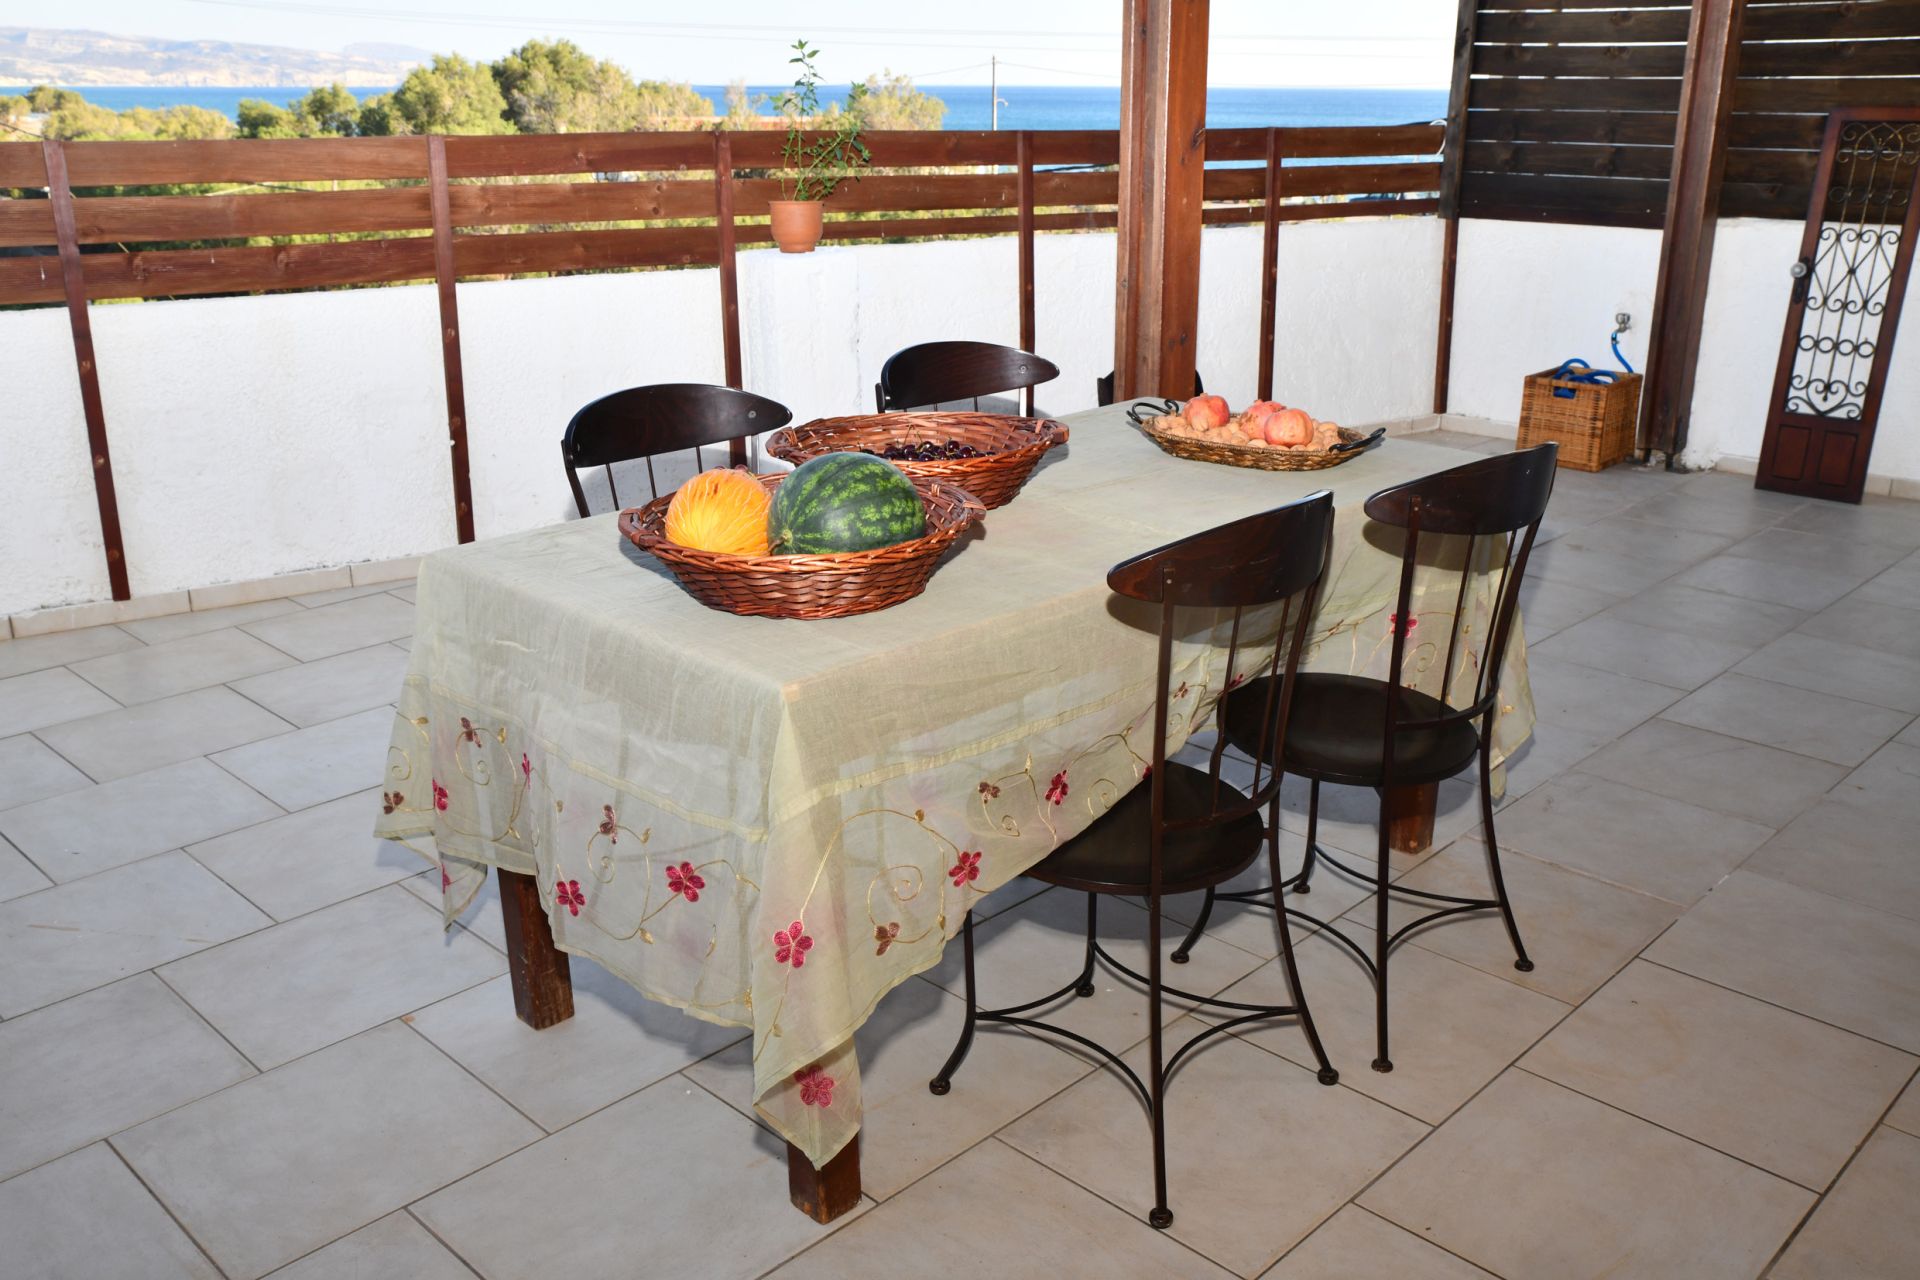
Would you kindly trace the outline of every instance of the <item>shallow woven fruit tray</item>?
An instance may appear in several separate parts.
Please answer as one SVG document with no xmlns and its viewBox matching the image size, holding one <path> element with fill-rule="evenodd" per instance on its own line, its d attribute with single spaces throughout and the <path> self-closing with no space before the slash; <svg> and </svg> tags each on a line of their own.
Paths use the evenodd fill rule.
<svg viewBox="0 0 1920 1280">
<path fill-rule="evenodd" d="M 944 480 L 975 495 L 988 510 L 1005 505 L 1018 493 L 1043 455 L 1069 439 L 1068 427 L 1050 419 L 955 411 L 951 412 L 899 412 L 829 418 L 775 431 L 765 443 L 767 453 L 798 465 L 824 453 L 867 450 L 880 454 L 888 444 L 955 441 L 978 450 L 980 457 L 925 460 L 888 459 L 910 476 Z"/>
<path fill-rule="evenodd" d="M 621 535 L 665 564 L 691 595 L 710 607 L 740 615 L 808 619 L 840 617 L 885 609 L 922 593 L 942 554 L 985 512 L 981 502 L 971 494 L 941 480 L 915 476 L 912 481 L 925 506 L 927 533 L 922 537 L 875 550 L 827 555 L 751 556 L 714 553 L 681 546 L 666 539 L 663 529 L 670 494 L 618 515 Z M 785 475 L 756 477 L 771 492 L 785 479 Z"/>
<path fill-rule="evenodd" d="M 1384 427 L 1365 434 L 1348 428 L 1339 428 L 1341 443 L 1328 450 L 1321 451 L 1236 445 L 1200 440 L 1164 429 L 1159 424 L 1166 413 L 1147 415 L 1142 410 L 1160 407 L 1158 402 L 1143 403 L 1129 409 L 1129 415 L 1140 427 L 1144 435 L 1164 451 L 1178 457 L 1218 464 L 1275 471 L 1300 471 L 1324 469 L 1339 465 L 1360 455 L 1384 438 Z"/>
</svg>

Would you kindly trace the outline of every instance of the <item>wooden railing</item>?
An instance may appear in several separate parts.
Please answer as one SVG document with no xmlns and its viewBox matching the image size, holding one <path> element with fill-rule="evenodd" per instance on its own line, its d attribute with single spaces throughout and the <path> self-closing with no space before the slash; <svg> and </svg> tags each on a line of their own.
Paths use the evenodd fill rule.
<svg viewBox="0 0 1920 1280">
<path fill-rule="evenodd" d="M 87 306 L 93 302 L 437 281 L 457 529 L 461 541 L 473 538 L 456 279 L 710 264 L 720 269 L 719 316 L 728 382 L 742 382 L 735 258 L 738 246 L 770 242 L 766 201 L 778 197 L 779 132 L 686 132 L 515 136 L 150 142 L 0 143 L 0 190 L 23 189 L 23 199 L 0 199 L 0 305 L 66 304 L 70 315 L 112 591 L 117 600 L 129 594 Z M 1113 131 L 871 133 L 872 170 L 828 201 L 827 240 L 897 240 L 1015 233 L 1020 240 L 1018 298 L 1022 345 L 1033 345 L 1035 234 L 1116 226 L 1118 135 Z M 1271 394 L 1276 234 L 1280 221 L 1436 212 L 1444 128 L 1429 123 L 1379 127 L 1238 129 L 1209 132 L 1206 159 L 1232 164 L 1205 173 L 1206 224 L 1265 224 L 1260 395 Z M 198 194 L 142 192 L 146 188 L 185 184 L 214 188 Z"/>
</svg>

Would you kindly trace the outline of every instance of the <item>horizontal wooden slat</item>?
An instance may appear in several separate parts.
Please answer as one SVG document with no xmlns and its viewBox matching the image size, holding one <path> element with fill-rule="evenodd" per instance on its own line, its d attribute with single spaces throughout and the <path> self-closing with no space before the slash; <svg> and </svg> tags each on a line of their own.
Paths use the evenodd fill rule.
<svg viewBox="0 0 1920 1280">
<path fill-rule="evenodd" d="M 1677 112 L 1681 81 L 1677 79 L 1500 79 L 1472 79 L 1469 100 L 1475 109 L 1507 109 L 1612 110 Z"/>
<path fill-rule="evenodd" d="M 964 165 L 1015 164 L 1018 140 L 1013 132 L 971 131 L 876 131 L 863 135 L 874 165 L 885 167 L 934 167 Z M 771 168 L 780 165 L 786 134 L 781 130 L 737 132 L 730 139 L 734 164 L 739 168 Z"/>
<path fill-rule="evenodd" d="M 426 141 L 417 137 L 384 138 L 242 139 L 181 141 L 96 141 L 67 144 L 71 183 L 75 187 L 179 183 L 271 182 L 346 179 L 424 178 L 426 174 Z"/>
<path fill-rule="evenodd" d="M 1476 45 L 1472 69 L 1479 74 L 1515 76 L 1596 76 L 1621 78 L 1676 77 L 1684 73 L 1686 49 L 1684 44 L 1663 45 Z"/>
<path fill-rule="evenodd" d="M 0 199 L 0 247 L 40 246 L 54 244 L 56 238 L 51 201 L 44 199 Z"/>
<path fill-rule="evenodd" d="M 1760 217 L 1802 220 L 1806 216 L 1811 190 L 1811 181 L 1784 184 L 1736 182 L 1730 180 L 1723 186 L 1720 208 L 1722 217 Z"/>
<path fill-rule="evenodd" d="M 1475 40 L 1486 43 L 1560 42 L 1571 43 L 1686 42 L 1690 11 L 1684 9 L 1604 12 L 1491 12 L 1481 14 L 1476 21 Z"/>
<path fill-rule="evenodd" d="M 1466 133 L 1469 142 L 1527 141 L 1671 146 L 1675 138 L 1678 117 L 1672 113 L 1602 111 L 1476 110 L 1468 112 Z"/>
<path fill-rule="evenodd" d="M 1570 11 L 1594 9 L 1678 9 L 1685 11 L 1688 6 L 1683 0 L 1481 0 L 1477 7 L 1481 13 L 1534 10 L 1551 7 Z"/>
<path fill-rule="evenodd" d="M 1877 78 L 1739 79 L 1734 87 L 1733 103 L 1735 111 L 1825 111 L 1844 106 L 1920 106 L 1920 76 L 1896 78 Z"/>
<path fill-rule="evenodd" d="M 647 171 L 664 172 L 712 166 L 713 148 L 711 134 L 690 132 L 637 132 L 447 137 L 446 148 L 449 178 L 463 178 Z"/>
<path fill-rule="evenodd" d="M 1739 68 L 1740 76 L 1837 76 L 1914 75 L 1920 67 L 1920 39 L 1875 40 L 1826 42 L 1747 42 L 1742 49 Z M 1916 31 L 1920 31 L 1920 14 L 1915 18 Z"/>
<path fill-rule="evenodd" d="M 1654 215 L 1656 221 L 1665 209 L 1667 184 L 1664 180 L 1619 178 L 1542 177 L 1529 175 L 1463 174 L 1462 197 L 1463 207 L 1480 204 L 1525 206 L 1530 204 L 1553 210 L 1604 210 Z"/>
<path fill-rule="evenodd" d="M 1920 0 L 1842 0 L 1832 3 L 1780 4 L 1750 4 L 1743 23 L 1744 40 L 1848 39 L 1920 35 Z"/>
<path fill-rule="evenodd" d="M 707 218 L 715 215 L 714 190 L 710 179 L 514 184 L 453 184 L 449 188 L 451 218 L 455 227 L 543 224 L 552 223 L 633 221 L 666 218 Z"/>
<path fill-rule="evenodd" d="M 1279 153 L 1287 160 L 1434 154 L 1440 150 L 1445 134 L 1444 126 L 1427 123 L 1366 127 L 1278 128 Z M 1219 129 L 1206 132 L 1206 160 L 1211 161 L 1264 161 L 1266 153 L 1266 129 Z"/>
<path fill-rule="evenodd" d="M 344 233 L 428 229 L 432 224 L 425 187 L 264 194 L 131 197 L 91 197 L 76 200 L 76 231 L 82 243 L 113 243 L 246 238 L 256 236 Z"/>
<path fill-rule="evenodd" d="M 457 274 L 467 276 L 579 270 L 599 270 L 643 266 L 708 264 L 718 261 L 717 236 L 713 227 L 661 227 L 651 228 L 530 233 L 457 235 L 454 240 L 454 257 Z"/>
<path fill-rule="evenodd" d="M 1399 164 L 1306 166 L 1286 171 L 1282 189 L 1283 198 L 1359 194 L 1438 191 L 1441 166 L 1433 162 Z M 1265 174 L 1263 169 L 1215 169 L 1205 172 L 1204 198 L 1210 200 L 1257 200 L 1263 198 Z"/>
<path fill-rule="evenodd" d="M 433 276 L 432 239 L 418 238 L 122 253 L 85 254 L 81 259 L 88 296 L 93 299 L 203 295 L 403 281 Z M 0 258 L 0 303 L 52 302 L 62 299 L 57 259 Z"/>
<path fill-rule="evenodd" d="M 0 188 L 42 188 L 47 185 L 47 179 L 42 148 L 37 142 L 21 138 L 16 135 L 0 135 Z"/>
<path fill-rule="evenodd" d="M 1466 173 L 1517 173 L 1666 179 L 1670 173 L 1673 153 L 1671 147 L 1626 147 L 1547 143 L 1469 143 L 1464 168 Z M 1818 156 L 1811 152 L 1730 149 L 1727 154 L 1726 177 L 1728 181 L 1803 184 L 1811 182 Z"/>
</svg>

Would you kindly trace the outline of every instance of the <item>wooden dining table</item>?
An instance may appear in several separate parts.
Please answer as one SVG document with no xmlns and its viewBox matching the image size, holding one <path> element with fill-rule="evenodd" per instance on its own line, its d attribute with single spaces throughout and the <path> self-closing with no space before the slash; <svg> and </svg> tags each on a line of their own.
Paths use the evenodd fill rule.
<svg viewBox="0 0 1920 1280">
<path fill-rule="evenodd" d="M 1115 406 L 1068 416 L 1071 443 L 1052 452 L 1013 503 L 993 511 L 946 557 L 921 596 L 877 613 L 818 622 L 741 617 L 705 608 L 618 533 L 611 514 L 443 550 L 421 564 L 413 651 L 397 709 L 376 833 L 394 840 L 431 836 L 450 923 L 497 874 L 517 1013 L 536 1028 L 571 1016 L 570 957 L 583 957 L 694 1018 L 751 1029 L 755 1110 L 786 1140 L 793 1201 L 824 1222 L 859 1202 L 860 1075 L 853 1034 L 894 986 L 933 967 L 972 907 L 1094 821 L 1144 773 L 1155 705 L 1155 622 L 1105 589 L 1108 567 L 1158 544 L 1329 488 L 1337 503 L 1333 550 L 1303 666 L 1384 677 L 1400 562 L 1397 535 L 1366 520 L 1361 503 L 1374 491 L 1474 459 L 1415 437 L 1394 437 L 1325 471 L 1264 471 L 1179 459 L 1160 451 Z M 1208 723 L 1214 704 L 1243 674 L 1225 669 L 1226 634 L 1202 619 L 1176 647 L 1169 750 Z M 1500 761 L 1532 731 L 1523 639 L 1508 650 L 1493 750 Z M 1457 607 L 1483 607 L 1487 593 L 1436 573 L 1432 591 L 1417 578 L 1413 612 L 1439 636 Z M 1415 644 L 1400 679 L 1434 694 L 1469 670 L 1480 631 L 1471 628 L 1454 671 Z M 1431 793 L 1395 797 L 1402 844 L 1423 843 Z"/>
</svg>

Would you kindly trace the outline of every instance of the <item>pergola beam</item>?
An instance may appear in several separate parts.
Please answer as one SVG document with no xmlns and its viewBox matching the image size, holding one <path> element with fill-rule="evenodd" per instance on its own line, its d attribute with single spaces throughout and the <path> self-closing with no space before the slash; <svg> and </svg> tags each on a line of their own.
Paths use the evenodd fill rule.
<svg viewBox="0 0 1920 1280">
<path fill-rule="evenodd" d="M 1143 395 L 1191 396 L 1195 370 L 1205 145 L 1208 0 L 1126 0 L 1123 50 L 1115 336 L 1116 395 L 1122 399 Z"/>
</svg>

